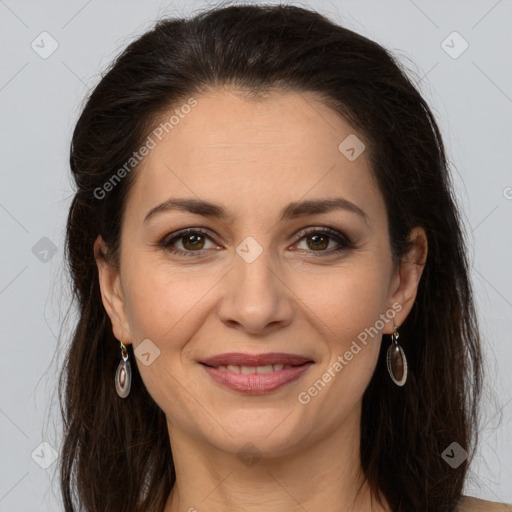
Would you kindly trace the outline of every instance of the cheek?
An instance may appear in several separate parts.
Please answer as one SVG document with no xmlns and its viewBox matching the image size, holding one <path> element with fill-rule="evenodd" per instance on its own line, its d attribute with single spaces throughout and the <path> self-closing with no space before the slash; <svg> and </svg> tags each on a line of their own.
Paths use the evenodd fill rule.
<svg viewBox="0 0 512 512">
<path fill-rule="evenodd" d="M 344 265 L 322 273 L 318 271 L 302 274 L 292 286 L 295 294 L 299 299 L 297 303 L 304 305 L 303 312 L 312 319 L 316 319 L 317 325 L 323 335 L 332 340 L 332 346 L 341 350 L 348 340 L 355 338 L 367 328 L 374 326 L 381 313 L 384 313 L 388 303 L 389 293 L 389 276 L 382 267 L 382 263 L 372 261 L 373 258 L 361 258 L 357 263 Z"/>
<path fill-rule="evenodd" d="M 183 278 L 183 272 L 180 277 L 176 272 L 171 272 L 162 264 L 154 265 L 144 262 L 135 262 L 133 267 L 125 266 L 127 279 L 124 287 L 127 318 L 136 356 L 142 352 L 143 343 L 150 339 L 156 357 L 151 356 L 150 364 L 146 364 L 143 358 L 136 357 L 135 360 L 145 387 L 158 406 L 167 414 L 176 409 L 187 410 L 186 399 L 191 397 L 187 391 L 186 375 L 189 368 L 184 368 L 182 358 L 184 348 L 202 323 L 199 316 L 202 302 L 200 300 L 211 286 L 207 278 L 192 280 Z"/>
<path fill-rule="evenodd" d="M 304 388 L 301 403 L 314 403 L 310 410 L 313 419 L 316 414 L 324 414 L 335 423 L 358 403 L 373 374 L 378 358 L 382 336 L 382 329 L 387 322 L 393 322 L 395 309 L 388 310 L 388 276 L 379 264 L 366 264 L 340 270 L 329 279 L 316 280 L 316 286 L 309 286 L 299 289 L 297 294 L 303 299 L 306 312 L 318 331 L 317 342 L 321 347 L 320 351 L 324 356 L 319 367 Z M 334 416 L 331 411 L 338 411 Z"/>
<path fill-rule="evenodd" d="M 186 382 L 191 363 L 187 353 L 189 349 L 189 343 L 204 324 L 205 318 L 212 307 L 209 298 L 213 293 L 220 277 L 216 272 L 201 270 L 195 268 L 179 269 L 151 259 L 152 258 L 126 258 L 124 265 L 125 271 L 123 285 L 127 317 L 134 350 L 137 356 L 139 345 L 148 339 L 156 346 L 157 357 L 147 366 L 142 359 L 136 358 L 136 363 L 147 390 L 158 405 L 166 412 L 170 404 L 185 403 L 190 396 Z"/>
<path fill-rule="evenodd" d="M 156 344 L 168 344 L 170 340 L 186 339 L 187 326 L 192 324 L 208 293 L 218 280 L 209 272 L 204 271 L 200 272 L 196 269 L 182 269 L 172 268 L 160 262 L 153 264 L 148 261 L 134 261 L 131 266 L 126 266 L 126 283 L 123 287 L 125 293 L 126 313 L 134 345 L 146 338 L 153 340 Z"/>
</svg>

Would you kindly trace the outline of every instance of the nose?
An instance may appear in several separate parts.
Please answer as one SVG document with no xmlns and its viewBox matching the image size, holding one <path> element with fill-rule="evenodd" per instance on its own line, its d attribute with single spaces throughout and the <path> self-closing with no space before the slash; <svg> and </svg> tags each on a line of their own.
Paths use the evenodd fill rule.
<svg viewBox="0 0 512 512">
<path fill-rule="evenodd" d="M 286 285 L 284 271 L 279 271 L 280 266 L 273 261 L 271 251 L 265 248 L 253 261 L 240 256 L 239 253 L 235 254 L 233 266 L 223 281 L 222 299 L 218 309 L 218 314 L 222 322 L 229 327 L 238 329 L 253 335 L 266 334 L 274 330 L 284 327 L 290 323 L 294 314 L 293 299 L 294 295 L 292 290 Z"/>
</svg>

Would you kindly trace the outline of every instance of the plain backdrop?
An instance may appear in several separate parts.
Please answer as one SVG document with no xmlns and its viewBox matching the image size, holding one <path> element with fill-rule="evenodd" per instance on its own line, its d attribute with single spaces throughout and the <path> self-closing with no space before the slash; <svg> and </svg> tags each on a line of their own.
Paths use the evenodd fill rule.
<svg viewBox="0 0 512 512">
<path fill-rule="evenodd" d="M 69 290 L 63 259 L 63 240 L 67 209 L 73 193 L 68 164 L 70 136 L 87 91 L 98 83 L 102 71 L 127 44 L 150 27 L 157 18 L 166 15 L 185 16 L 215 4 L 198 1 L 181 2 L 112 0 L 30 1 L 0 0 L 1 63 L 0 68 L 0 215 L 1 237 L 0 296 L 2 354 L 0 358 L 0 449 L 0 511 L 61 511 L 57 474 L 60 419 L 56 394 L 57 373 L 74 319 L 72 311 L 67 324 L 62 322 L 69 306 Z M 512 78 L 510 54 L 512 49 L 512 0 L 453 1 L 396 0 L 384 1 L 318 1 L 294 4 L 312 7 L 342 24 L 374 40 L 394 52 L 407 67 L 433 109 L 442 130 L 452 168 L 457 195 L 464 212 L 475 293 L 482 330 L 487 371 L 480 450 L 472 466 L 466 493 L 495 501 L 512 502 L 512 272 L 511 268 L 512 172 Z"/>
</svg>

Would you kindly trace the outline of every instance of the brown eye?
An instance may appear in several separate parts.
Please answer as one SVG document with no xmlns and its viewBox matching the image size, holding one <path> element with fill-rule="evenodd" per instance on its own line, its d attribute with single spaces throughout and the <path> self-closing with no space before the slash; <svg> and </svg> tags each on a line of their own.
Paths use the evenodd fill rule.
<svg viewBox="0 0 512 512">
<path fill-rule="evenodd" d="M 306 237 L 305 236 L 306 240 L 311 241 L 311 243 L 308 242 L 308 247 L 314 250 L 324 249 L 328 247 L 329 243 L 329 237 L 324 235 L 315 234 Z"/>
<path fill-rule="evenodd" d="M 203 249 L 204 243 L 204 239 L 203 235 L 199 234 L 189 234 L 182 236 L 178 239 L 181 239 L 183 247 L 187 250 L 198 250 Z"/>
<path fill-rule="evenodd" d="M 326 256 L 336 254 L 351 248 L 355 246 L 346 235 L 331 228 L 326 227 L 319 229 L 300 232 L 299 236 L 302 235 L 298 242 L 304 240 L 306 245 L 306 252 L 311 253 L 318 253 L 314 256 Z M 329 248 L 331 241 L 335 243 L 334 247 Z"/>
<path fill-rule="evenodd" d="M 181 255 L 191 256 L 195 253 L 201 253 L 211 248 L 218 248 L 219 246 L 213 242 L 212 237 L 205 231 L 199 228 L 193 229 L 188 228 L 179 232 L 166 236 L 158 245 L 167 251 Z M 205 244 L 209 241 L 212 243 L 212 247 L 205 247 Z M 180 242 L 181 247 L 176 245 Z"/>
</svg>

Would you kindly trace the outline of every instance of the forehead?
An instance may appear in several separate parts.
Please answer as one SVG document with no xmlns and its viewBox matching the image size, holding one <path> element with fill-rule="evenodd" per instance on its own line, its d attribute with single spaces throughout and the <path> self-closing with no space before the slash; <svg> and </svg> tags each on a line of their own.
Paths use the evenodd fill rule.
<svg viewBox="0 0 512 512">
<path fill-rule="evenodd" d="M 362 207 L 379 213 L 384 204 L 370 172 L 368 153 L 364 151 L 354 160 L 350 160 L 339 148 L 341 142 L 355 138 L 363 143 L 365 137 L 311 93 L 277 92 L 263 98 L 256 98 L 225 89 L 194 96 L 195 106 L 184 108 L 190 101 L 175 105 L 162 119 L 162 124 L 173 118 L 166 128 L 153 133 L 154 146 L 136 171 L 136 179 L 128 200 L 135 209 L 145 210 L 172 197 L 193 197 L 223 203 L 229 211 L 256 215 L 280 210 L 283 204 L 299 200 L 342 196 Z"/>
</svg>

